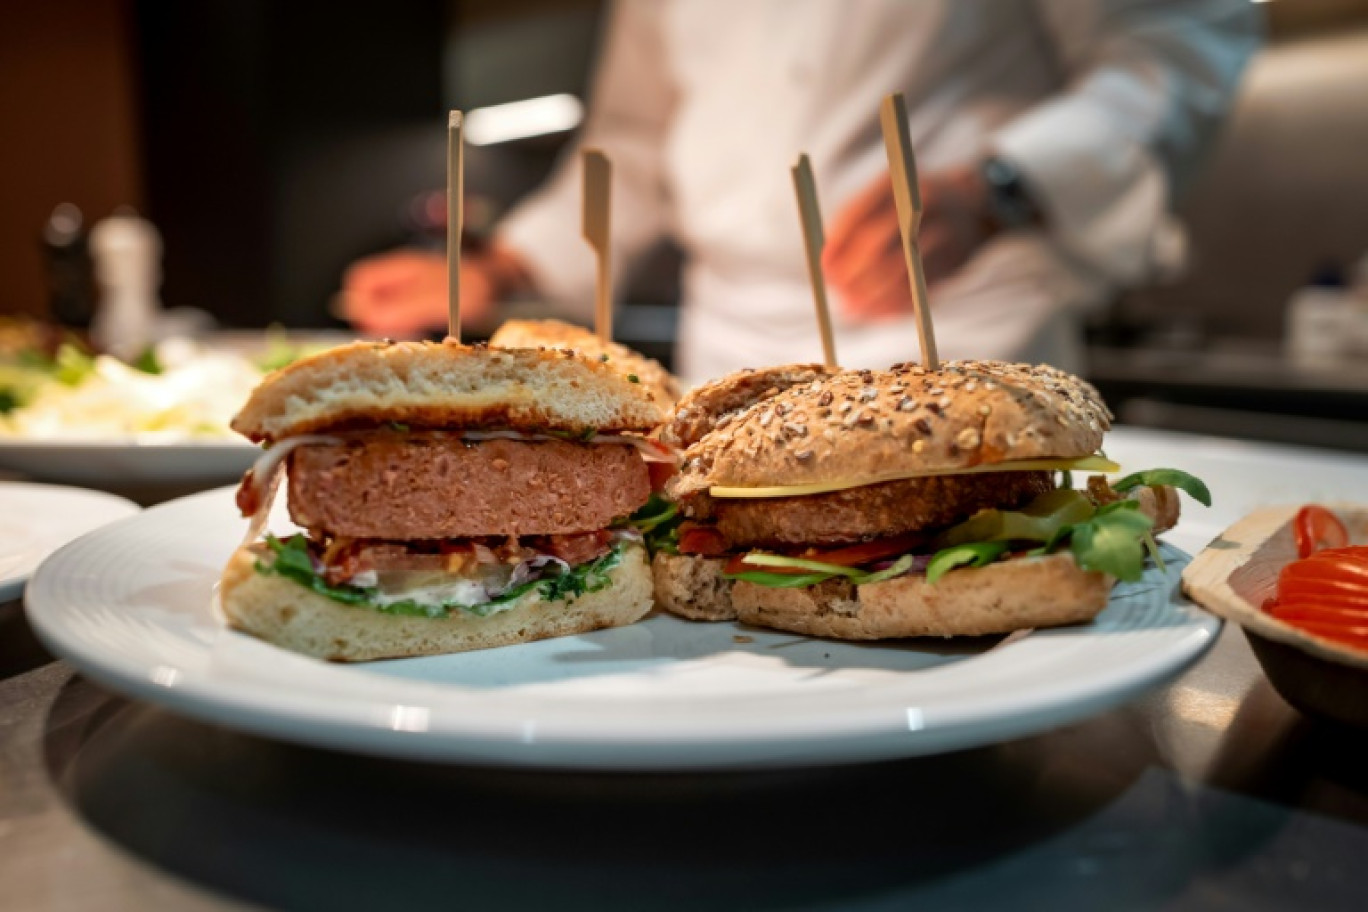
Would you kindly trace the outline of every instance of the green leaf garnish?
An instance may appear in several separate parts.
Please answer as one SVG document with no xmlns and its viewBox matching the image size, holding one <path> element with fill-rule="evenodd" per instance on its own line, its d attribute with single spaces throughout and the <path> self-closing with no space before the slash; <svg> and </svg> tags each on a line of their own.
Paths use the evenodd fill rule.
<svg viewBox="0 0 1368 912">
<path fill-rule="evenodd" d="M 487 602 L 475 605 L 452 603 L 429 605 L 406 600 L 383 604 L 376 601 L 378 589 L 328 583 L 314 570 L 306 537 L 298 535 L 282 540 L 268 534 L 264 542 L 273 553 L 272 562 L 258 561 L 255 565 L 256 572 L 284 576 L 317 593 L 340 603 L 363 607 L 386 614 L 438 618 L 448 617 L 456 611 L 483 617 L 493 613 L 501 606 L 535 590 L 544 601 L 571 600 L 585 594 L 599 591 L 611 585 L 609 573 L 622 559 L 623 547 L 619 545 L 598 559 L 569 569 L 548 568 L 546 575 L 511 588 Z"/>
<path fill-rule="evenodd" d="M 934 583 L 951 570 L 960 567 L 981 567 L 993 562 L 1009 549 L 1008 543 L 999 541 L 966 543 L 943 549 L 936 553 L 928 564 L 926 574 L 928 583 Z"/>
<path fill-rule="evenodd" d="M 638 376 L 634 374 L 629 374 L 625 376 L 627 380 L 632 383 L 640 383 Z"/>
<path fill-rule="evenodd" d="M 935 546 L 945 548 L 964 543 L 992 541 L 1030 541 L 1047 542 L 1072 524 L 1085 520 L 1093 515 L 1095 507 L 1084 493 L 1070 488 L 1060 488 L 1041 495 L 1019 511 L 1007 511 L 992 509 L 982 510 L 966 521 L 951 528 L 936 538 Z"/>
<path fill-rule="evenodd" d="M 164 369 L 158 357 L 155 347 L 148 347 L 134 360 L 129 364 L 135 369 L 151 375 L 162 375 Z"/>
<path fill-rule="evenodd" d="M 1152 529 L 1152 520 L 1139 510 L 1136 501 L 1119 501 L 1100 508 L 1091 520 L 1075 525 L 1070 536 L 1070 549 L 1076 561 L 1083 569 L 1104 572 L 1126 581 L 1137 581 L 1143 573 L 1144 551 L 1142 539 Z"/>
<path fill-rule="evenodd" d="M 749 582 L 773 588 L 799 588 L 814 585 L 832 579 L 832 575 L 823 573 L 803 574 L 783 574 L 755 571 L 736 574 L 724 574 L 725 578 L 735 580 Z"/>
<path fill-rule="evenodd" d="M 678 554 L 678 529 L 683 520 L 677 504 L 656 493 L 652 493 L 647 502 L 632 515 L 613 524 L 617 528 L 634 528 L 642 534 L 649 553 L 653 555 L 659 552 Z"/>
<path fill-rule="evenodd" d="M 1204 506 L 1210 507 L 1212 502 L 1210 491 L 1204 482 L 1192 475 L 1181 470 L 1160 468 L 1142 471 L 1128 475 L 1110 485 L 1113 489 L 1123 493 L 1137 487 L 1171 486 L 1183 491 Z"/>
</svg>

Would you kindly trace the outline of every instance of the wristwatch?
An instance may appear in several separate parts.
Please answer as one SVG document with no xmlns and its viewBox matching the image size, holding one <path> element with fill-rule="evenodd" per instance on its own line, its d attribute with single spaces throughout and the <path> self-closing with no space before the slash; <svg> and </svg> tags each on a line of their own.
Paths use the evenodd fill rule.
<svg viewBox="0 0 1368 912">
<path fill-rule="evenodd" d="M 982 160 L 981 174 L 987 188 L 989 219 L 998 230 L 1009 230 L 1042 225 L 1044 221 L 1044 215 L 1019 170 L 1010 162 L 994 155 Z"/>
</svg>

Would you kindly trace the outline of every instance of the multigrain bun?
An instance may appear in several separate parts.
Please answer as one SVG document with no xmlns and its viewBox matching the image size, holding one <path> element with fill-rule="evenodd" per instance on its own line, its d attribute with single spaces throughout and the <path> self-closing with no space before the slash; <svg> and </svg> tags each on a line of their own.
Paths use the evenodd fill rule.
<svg viewBox="0 0 1368 912">
<path fill-rule="evenodd" d="M 691 390 L 677 405 L 668 422 L 662 427 L 661 438 L 663 442 L 681 448 L 690 447 L 715 429 L 725 428 L 738 413 L 791 387 L 812 382 L 837 373 L 837 369 L 815 364 L 792 364 L 759 369 L 744 369 Z"/>
<path fill-rule="evenodd" d="M 679 440 L 694 439 L 680 472 L 671 482 L 668 493 L 679 499 L 715 486 L 746 487 L 815 484 L 867 484 L 913 472 L 935 473 L 1018 460 L 1079 458 L 1096 452 L 1112 417 L 1096 390 L 1083 380 L 1051 367 L 981 361 L 946 362 L 934 373 L 913 365 L 898 365 L 888 371 L 846 371 L 793 384 L 772 395 L 757 398 L 702 433 L 693 416 L 671 423 Z M 691 408 L 687 398 L 679 409 Z"/>
<path fill-rule="evenodd" d="M 559 350 L 500 349 L 447 342 L 360 342 L 337 347 L 298 361 L 266 377 L 231 423 L 234 430 L 259 443 L 343 426 L 396 422 L 429 427 L 500 426 L 583 432 L 649 431 L 662 420 L 665 407 L 644 384 L 632 383 L 602 363 Z"/>
<path fill-rule="evenodd" d="M 652 575 L 642 547 L 628 545 L 619 564 L 607 572 L 612 584 L 600 591 L 587 593 L 572 600 L 545 601 L 534 591 L 522 596 L 504 611 L 482 618 L 456 612 L 447 618 L 395 616 L 336 602 L 285 578 L 255 571 L 257 554 L 247 547 L 236 552 L 225 569 L 220 590 L 221 609 L 232 627 L 293 651 L 331 661 L 352 662 L 446 653 L 494 647 L 580 633 L 633 623 L 645 615 L 652 605 Z"/>
<path fill-rule="evenodd" d="M 774 588 L 722 578 L 723 560 L 659 553 L 653 560 L 656 603 L 672 613 L 695 620 L 727 620 L 814 636 L 858 640 L 929 636 L 983 635 L 1090 621 L 1104 608 L 1115 580 L 1105 574 L 1081 570 L 1068 553 L 1006 561 L 979 568 L 953 570 L 931 585 L 923 575 L 910 575 L 867 585 L 855 585 L 841 578 L 802 588 Z"/>
<path fill-rule="evenodd" d="M 635 376 L 641 384 L 650 389 L 658 401 L 667 406 L 676 403 L 681 393 L 679 382 L 660 363 L 618 343 L 603 341 L 593 332 L 579 326 L 552 319 L 506 321 L 490 338 L 490 345 L 505 348 L 546 348 L 571 350 L 590 359 L 602 359 L 606 354 L 608 367 L 625 376 Z"/>
</svg>

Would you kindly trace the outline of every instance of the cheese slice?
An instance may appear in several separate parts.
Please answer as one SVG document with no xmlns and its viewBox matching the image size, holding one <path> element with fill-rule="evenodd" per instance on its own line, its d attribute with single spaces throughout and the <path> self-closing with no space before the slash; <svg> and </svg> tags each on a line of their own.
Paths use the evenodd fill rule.
<svg viewBox="0 0 1368 912">
<path fill-rule="evenodd" d="M 1076 459 L 1060 459 L 1022 460 L 980 465 L 948 470 L 916 472 L 887 472 L 861 478 L 797 485 L 754 487 L 714 486 L 709 489 L 710 496 L 717 498 L 775 498 L 825 493 L 874 484 L 921 477 L 979 474 L 1012 471 L 1060 471 L 1073 470 L 1112 473 L 1120 471 L 1121 466 L 1100 453 Z"/>
</svg>

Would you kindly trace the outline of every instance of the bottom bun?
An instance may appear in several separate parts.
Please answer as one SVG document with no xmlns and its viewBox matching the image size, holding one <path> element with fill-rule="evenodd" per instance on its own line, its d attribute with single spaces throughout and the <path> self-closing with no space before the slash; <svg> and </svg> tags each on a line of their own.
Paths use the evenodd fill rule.
<svg viewBox="0 0 1368 912">
<path fill-rule="evenodd" d="M 617 566 L 608 571 L 611 586 L 568 600 L 546 602 L 533 590 L 513 602 L 507 609 L 483 618 L 457 611 L 445 619 L 391 615 L 360 606 L 342 604 L 310 590 L 289 579 L 255 571 L 257 555 L 245 548 L 235 552 L 224 572 L 220 592 L 222 610 L 231 626 L 287 649 L 330 661 L 347 662 L 428 655 L 482 649 L 630 624 L 642 618 L 652 606 L 652 576 L 642 546 L 627 545 Z"/>
<path fill-rule="evenodd" d="M 739 620 L 743 623 L 827 638 L 862 640 L 909 637 L 1001 634 L 1025 628 L 1056 626 L 1090 621 L 1106 606 L 1115 578 L 1102 573 L 1081 570 L 1068 553 L 1008 560 L 980 568 L 952 570 L 932 585 L 920 574 L 859 586 L 838 578 L 804 588 L 775 588 L 722 578 L 723 560 L 661 553 L 653 558 L 656 603 L 673 613 L 693 620 Z"/>
</svg>

